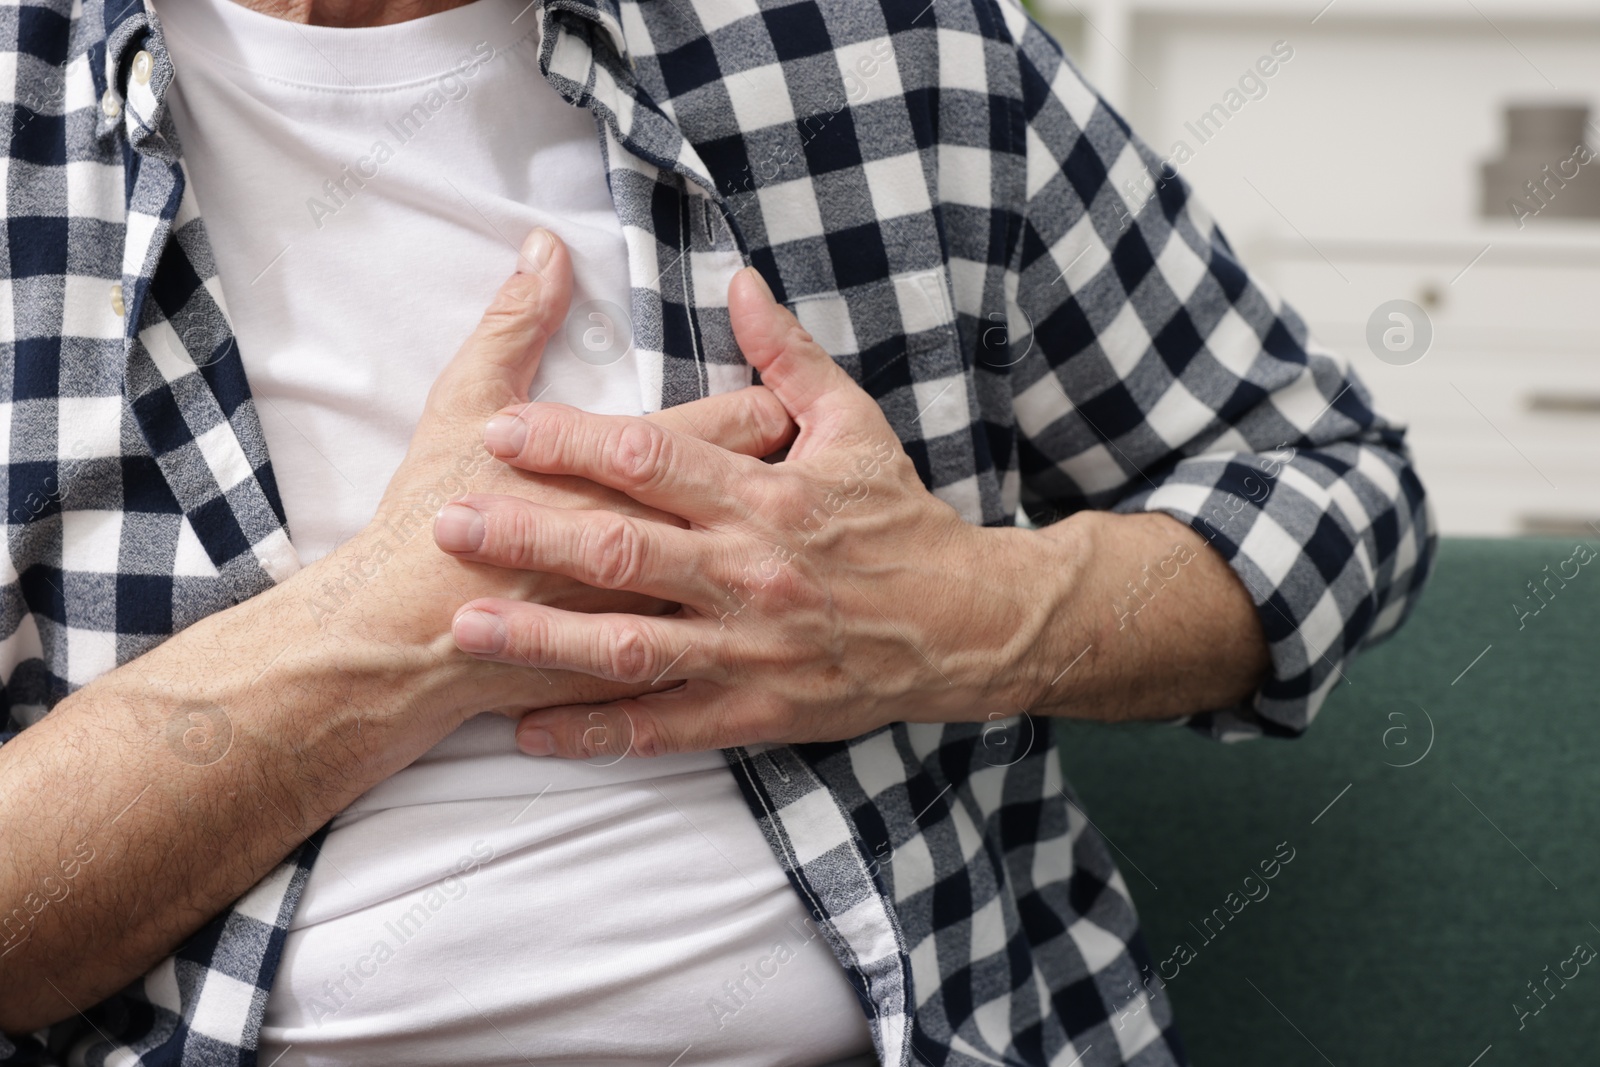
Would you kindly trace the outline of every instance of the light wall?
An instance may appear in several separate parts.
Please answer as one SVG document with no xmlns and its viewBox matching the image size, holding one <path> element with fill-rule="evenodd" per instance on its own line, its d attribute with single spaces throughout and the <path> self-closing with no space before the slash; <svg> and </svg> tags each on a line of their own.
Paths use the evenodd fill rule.
<svg viewBox="0 0 1600 1067">
<path fill-rule="evenodd" d="M 1416 457 L 1445 534 L 1558 533 L 1596 537 L 1600 520 L 1600 237 L 1600 222 L 1535 218 L 1520 227 L 1508 206 L 1480 218 L 1479 165 L 1503 153 L 1505 103 L 1585 103 L 1593 109 L 1588 144 L 1600 146 L 1600 3 L 1425 0 L 1214 3 L 1041 0 L 1034 11 L 1140 134 L 1163 156 L 1181 139 L 1194 156 L 1180 167 L 1250 267 L 1307 317 L 1317 338 L 1350 357 L 1386 412 L 1409 423 Z M 1294 54 L 1263 81 L 1203 144 L 1190 127 L 1274 47 Z M 1419 310 L 1381 321 L 1433 335 L 1422 358 L 1390 350 L 1382 361 L 1368 340 L 1368 324 L 1382 304 L 1406 299 Z"/>
</svg>

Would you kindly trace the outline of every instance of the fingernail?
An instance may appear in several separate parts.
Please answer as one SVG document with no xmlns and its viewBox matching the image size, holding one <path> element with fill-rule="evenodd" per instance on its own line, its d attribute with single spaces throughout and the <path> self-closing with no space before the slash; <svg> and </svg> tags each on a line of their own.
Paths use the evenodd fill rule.
<svg viewBox="0 0 1600 1067">
<path fill-rule="evenodd" d="M 442 508 L 435 517 L 434 536 L 437 545 L 445 551 L 461 553 L 474 552 L 481 548 L 485 539 L 485 523 L 481 513 L 467 504 L 451 503 Z"/>
<path fill-rule="evenodd" d="M 776 302 L 773 293 L 758 269 L 753 266 L 744 269 L 756 282 L 761 292 L 765 295 L 769 302 Z"/>
<path fill-rule="evenodd" d="M 527 727 L 520 730 L 517 735 L 517 743 L 519 748 L 523 753 L 533 756 L 548 756 L 554 753 L 555 748 L 553 735 L 549 731 L 538 727 Z"/>
<path fill-rule="evenodd" d="M 474 654 L 493 654 L 499 652 L 506 644 L 506 631 L 503 621 L 497 616 L 481 611 L 470 611 L 462 614 L 454 622 L 453 635 L 459 650 Z"/>
<path fill-rule="evenodd" d="M 553 251 L 553 240 L 549 231 L 543 228 L 535 228 L 525 240 L 520 253 L 518 268 L 521 273 L 540 273 L 549 262 Z"/>
<path fill-rule="evenodd" d="M 527 438 L 528 424 L 519 417 L 507 415 L 497 415 L 485 425 L 484 436 L 485 445 L 491 453 L 502 458 L 518 455 L 521 451 Z"/>
</svg>

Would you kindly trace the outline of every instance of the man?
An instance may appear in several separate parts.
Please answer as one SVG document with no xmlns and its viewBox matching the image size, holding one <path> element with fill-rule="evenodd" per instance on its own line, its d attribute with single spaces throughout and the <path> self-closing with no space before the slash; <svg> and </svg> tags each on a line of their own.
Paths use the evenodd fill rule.
<svg viewBox="0 0 1600 1067">
<path fill-rule="evenodd" d="M 1217 737 L 1302 732 L 1352 654 L 1400 624 L 1422 587 L 1434 545 L 1423 493 L 1400 442 L 1348 368 L 1246 274 L 1211 221 L 1018 9 L 1000 1 L 761 6 L 741 0 L 506 3 L 87 2 L 14 6 L 8 157 L 7 540 L 1 886 L 0 1028 L 17 1063 L 73 1052 L 93 1063 L 592 1062 L 1171 1064 L 1185 1060 L 1120 874 L 1062 782 L 1045 715 L 1188 720 Z M 447 366 L 445 339 L 462 337 L 519 242 L 515 271 Z M 1011 527 L 1019 503 L 1042 528 Z"/>
</svg>

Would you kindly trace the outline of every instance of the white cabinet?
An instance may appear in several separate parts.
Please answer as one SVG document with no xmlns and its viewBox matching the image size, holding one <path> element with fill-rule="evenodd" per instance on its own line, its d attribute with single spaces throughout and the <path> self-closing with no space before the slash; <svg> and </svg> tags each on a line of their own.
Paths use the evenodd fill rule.
<svg viewBox="0 0 1600 1067">
<path fill-rule="evenodd" d="M 1040 0 L 1033 7 L 1102 91 L 1161 156 L 1183 139 L 1194 158 L 1180 168 L 1251 268 L 1303 314 L 1318 340 L 1347 354 L 1373 390 L 1381 410 L 1411 424 L 1411 442 L 1444 532 L 1459 535 L 1562 531 L 1597 536 L 1600 519 L 1600 223 L 1535 220 L 1520 231 L 1512 218 L 1479 218 L 1479 166 L 1504 148 L 1503 108 L 1507 103 L 1577 102 L 1591 106 L 1590 144 L 1600 146 L 1600 3 L 1595 0 L 1075 0 Z M 1367 348 L 1366 321 L 1378 306 L 1396 298 L 1425 306 L 1435 335 L 1427 356 L 1405 367 L 1383 363 Z M 1201 144 L 1193 126 L 1278 41 L 1293 49 L 1293 57 Z"/>
<path fill-rule="evenodd" d="M 1597 534 L 1587 523 L 1600 519 L 1600 314 L 1600 240 L 1510 240 L 1506 234 L 1484 233 L 1481 243 L 1319 240 L 1317 250 L 1299 240 L 1263 240 L 1240 251 L 1269 285 L 1292 300 L 1320 342 L 1347 354 L 1373 392 L 1380 411 L 1410 424 L 1409 440 L 1443 530 L 1457 535 L 1497 535 L 1530 532 Z M 1375 309 L 1393 299 L 1407 299 L 1422 307 L 1432 329 L 1431 347 L 1417 362 L 1397 364 L 1380 360 L 1369 345 L 1368 323 Z"/>
</svg>

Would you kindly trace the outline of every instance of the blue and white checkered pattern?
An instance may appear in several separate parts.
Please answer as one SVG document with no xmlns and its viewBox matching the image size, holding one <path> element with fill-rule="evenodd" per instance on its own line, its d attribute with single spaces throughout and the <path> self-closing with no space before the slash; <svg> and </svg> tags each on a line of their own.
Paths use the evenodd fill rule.
<svg viewBox="0 0 1600 1067">
<path fill-rule="evenodd" d="M 544 0 L 544 67 L 554 87 L 594 114 L 629 252 L 636 345 L 660 407 L 749 381 L 730 331 L 724 295 L 732 272 L 753 262 L 804 324 L 879 401 L 930 488 L 974 523 L 1008 524 L 1021 506 L 1040 522 L 1086 508 L 1166 511 L 1203 533 L 1251 590 L 1271 645 L 1273 675 L 1246 705 L 1192 716 L 1191 726 L 1222 738 L 1303 732 L 1349 657 L 1398 626 L 1417 598 L 1435 547 L 1425 496 L 1401 443 L 1343 359 L 1311 343 L 1301 319 L 1252 279 L 1181 179 L 1158 181 L 1160 163 L 1063 58 L 1057 45 L 1006 0 Z M 155 17 L 137 0 L 8 0 L 0 10 L 0 103 L 9 137 L 0 164 L 7 216 L 0 305 L 0 470 L 6 507 L 0 578 L 0 693 L 10 737 L 71 691 L 195 620 L 279 582 L 296 568 L 262 435 L 164 100 L 174 74 Z M 863 999 L 883 1063 L 1165 1065 L 1185 1062 L 1164 996 L 1128 1021 L 1118 1011 L 1148 966 L 1128 892 L 1103 842 L 1071 799 L 1045 725 L 1024 717 L 1008 724 L 894 725 L 849 742 L 730 750 L 727 757 L 756 818 Z M 46 1037 L 91 1064 L 252 1064 L 265 998 L 316 847 L 315 839 L 141 982 Z M 0 1052 L 18 1064 L 49 1053 L 32 1037 Z M 140 49 L 154 59 L 145 79 L 133 72 Z"/>
</svg>

